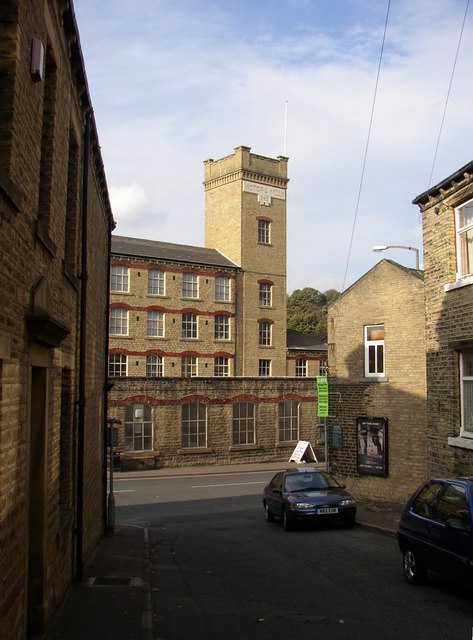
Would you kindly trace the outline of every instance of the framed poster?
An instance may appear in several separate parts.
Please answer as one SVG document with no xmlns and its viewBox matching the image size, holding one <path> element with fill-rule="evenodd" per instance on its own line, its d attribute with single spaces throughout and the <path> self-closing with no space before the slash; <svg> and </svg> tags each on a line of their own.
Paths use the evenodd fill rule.
<svg viewBox="0 0 473 640">
<path fill-rule="evenodd" d="M 386 477 L 388 473 L 388 423 L 386 418 L 366 417 L 359 417 L 356 422 L 357 436 L 357 469 L 359 474 Z"/>
</svg>

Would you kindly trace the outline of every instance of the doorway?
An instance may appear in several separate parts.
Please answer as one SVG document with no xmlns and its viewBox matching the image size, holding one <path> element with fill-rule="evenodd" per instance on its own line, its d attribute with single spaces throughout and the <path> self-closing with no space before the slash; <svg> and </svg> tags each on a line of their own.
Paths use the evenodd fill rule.
<svg viewBox="0 0 473 640">
<path fill-rule="evenodd" d="M 28 531 L 28 633 L 35 633 L 43 631 L 45 622 L 45 483 L 46 461 L 47 407 L 47 386 L 48 372 L 46 367 L 32 366 L 29 407 L 29 432 L 28 499 L 29 520 Z"/>
</svg>

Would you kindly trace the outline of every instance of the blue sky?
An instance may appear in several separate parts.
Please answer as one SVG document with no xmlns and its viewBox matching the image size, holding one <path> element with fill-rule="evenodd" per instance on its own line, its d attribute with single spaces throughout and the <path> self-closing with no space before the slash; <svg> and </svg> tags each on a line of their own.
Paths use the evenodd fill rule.
<svg viewBox="0 0 473 640">
<path fill-rule="evenodd" d="M 368 134 L 389 0 L 102 0 L 75 0 L 74 6 L 118 234 L 200 246 L 204 246 L 203 160 L 227 156 L 239 145 L 249 146 L 254 153 L 272 157 L 288 155 L 288 292 L 304 287 L 346 289 L 384 256 L 414 267 L 414 253 L 405 250 L 372 253 L 373 245 L 390 244 L 422 247 L 420 212 L 411 199 L 473 159 L 473 86 L 470 69 L 473 58 L 473 5 L 467 15 L 437 152 L 437 144 L 466 7 L 468 0 L 391 0 L 382 62 L 368 145 Z"/>
</svg>

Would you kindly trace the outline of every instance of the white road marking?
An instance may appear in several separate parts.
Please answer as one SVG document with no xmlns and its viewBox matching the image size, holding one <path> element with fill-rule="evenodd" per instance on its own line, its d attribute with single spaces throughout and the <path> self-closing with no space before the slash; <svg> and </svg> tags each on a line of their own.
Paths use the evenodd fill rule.
<svg viewBox="0 0 473 640">
<path fill-rule="evenodd" d="M 215 484 L 201 485 L 192 485 L 191 487 L 192 489 L 209 488 L 221 487 L 242 486 L 260 484 L 267 484 L 266 482 L 262 481 L 257 481 L 253 482 L 230 483 Z"/>
</svg>

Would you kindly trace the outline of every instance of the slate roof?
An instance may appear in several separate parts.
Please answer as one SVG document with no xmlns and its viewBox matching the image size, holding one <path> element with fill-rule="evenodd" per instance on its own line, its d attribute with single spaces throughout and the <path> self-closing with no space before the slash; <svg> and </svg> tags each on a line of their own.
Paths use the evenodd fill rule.
<svg viewBox="0 0 473 640">
<path fill-rule="evenodd" d="M 287 350 L 310 351 L 315 351 L 319 352 L 328 350 L 327 341 L 327 336 L 324 334 L 304 334 L 291 329 L 287 329 Z"/>
<path fill-rule="evenodd" d="M 217 250 L 200 247 L 163 242 L 154 240 L 133 238 L 121 236 L 112 235 L 112 245 L 111 250 L 112 254 L 117 254 L 145 258 L 151 258 L 168 261 L 219 267 L 237 269 L 238 265 L 230 260 Z"/>
<path fill-rule="evenodd" d="M 437 196 L 441 195 L 441 192 L 449 189 L 457 183 L 461 183 L 466 179 L 471 179 L 471 174 L 473 174 L 473 162 L 472 160 L 458 170 L 437 184 L 431 187 L 426 191 L 416 197 L 412 202 L 414 204 L 426 204 L 428 201 L 430 196 Z"/>
</svg>

